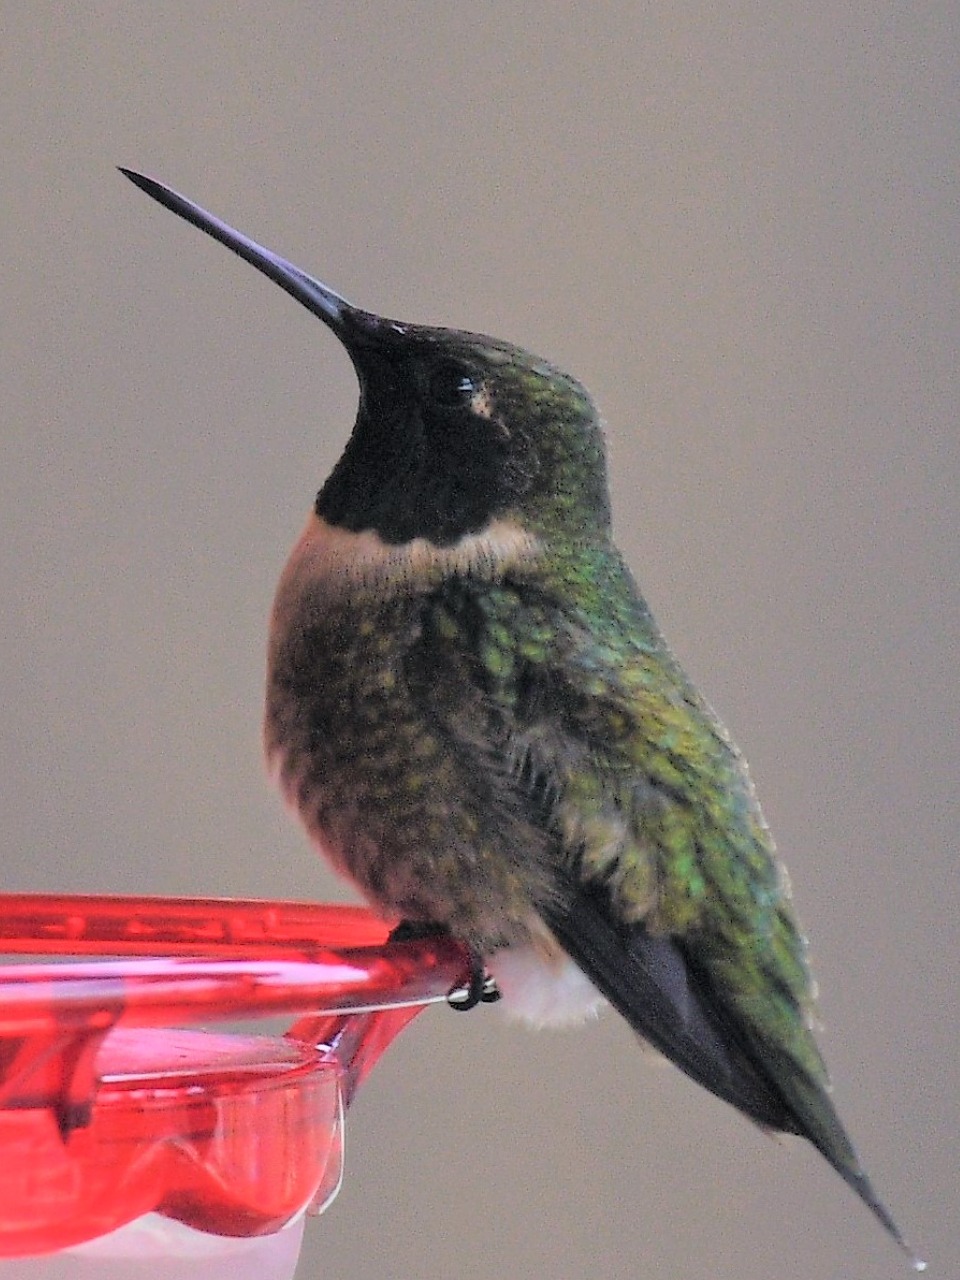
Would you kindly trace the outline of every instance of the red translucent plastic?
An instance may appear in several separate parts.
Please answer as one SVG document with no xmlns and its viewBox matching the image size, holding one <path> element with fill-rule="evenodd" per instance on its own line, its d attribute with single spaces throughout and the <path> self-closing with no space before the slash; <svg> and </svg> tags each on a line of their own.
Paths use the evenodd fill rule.
<svg viewBox="0 0 960 1280">
<path fill-rule="evenodd" d="M 419 1011 L 468 979 L 470 960 L 464 949 L 445 937 L 388 944 L 386 925 L 361 908 L 274 902 L 0 894 L 0 954 L 73 957 L 68 963 L 12 963 L 0 967 L 0 1257 L 39 1254 L 93 1239 L 153 1210 L 206 1232 L 244 1237 L 275 1232 L 310 1205 L 318 1211 L 335 1195 L 342 1173 L 342 1117 L 357 1089 L 388 1044 Z M 237 1035 L 189 1029 L 189 1024 L 279 1015 L 298 1015 L 283 1036 Z"/>
</svg>

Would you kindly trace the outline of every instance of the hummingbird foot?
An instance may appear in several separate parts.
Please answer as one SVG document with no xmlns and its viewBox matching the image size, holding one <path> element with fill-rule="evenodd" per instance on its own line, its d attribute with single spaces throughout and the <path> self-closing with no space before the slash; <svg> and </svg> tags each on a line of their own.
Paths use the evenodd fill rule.
<svg viewBox="0 0 960 1280">
<path fill-rule="evenodd" d="M 465 986 L 457 986 L 448 993 L 447 1000 L 450 1007 L 458 1011 L 470 1010 L 480 1003 L 494 1003 L 500 1000 L 501 994 L 494 979 L 487 972 L 481 955 L 470 948 L 471 965 L 470 978 Z M 388 934 L 388 942 L 401 942 L 448 934 L 448 929 L 443 925 L 432 922 L 403 920 Z"/>
<path fill-rule="evenodd" d="M 460 1012 L 471 1010 L 479 1003 L 495 1003 L 501 999 L 501 994 L 494 979 L 486 970 L 481 956 L 475 952 L 471 952 L 471 972 L 470 979 L 466 986 L 453 988 L 447 995 L 447 1004 L 453 1009 Z"/>
</svg>

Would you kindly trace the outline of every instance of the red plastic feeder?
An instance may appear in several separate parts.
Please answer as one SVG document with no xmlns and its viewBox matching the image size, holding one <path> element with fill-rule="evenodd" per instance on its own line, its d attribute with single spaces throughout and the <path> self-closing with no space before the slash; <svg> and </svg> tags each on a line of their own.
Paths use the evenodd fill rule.
<svg viewBox="0 0 960 1280">
<path fill-rule="evenodd" d="M 248 1273 L 262 1280 L 293 1275 L 304 1213 L 322 1211 L 336 1195 L 343 1175 L 343 1116 L 357 1089 L 388 1044 L 416 1014 L 468 980 L 471 960 L 462 947 L 444 937 L 387 944 L 387 927 L 364 909 L 283 902 L 0 894 L 0 953 L 71 958 L 69 962 L 0 965 L 0 1280 L 149 1276 L 151 1280 L 195 1279 L 200 1256 L 205 1280 Z M 190 1024 L 297 1014 L 282 1037 L 226 1034 L 190 1029 Z"/>
</svg>

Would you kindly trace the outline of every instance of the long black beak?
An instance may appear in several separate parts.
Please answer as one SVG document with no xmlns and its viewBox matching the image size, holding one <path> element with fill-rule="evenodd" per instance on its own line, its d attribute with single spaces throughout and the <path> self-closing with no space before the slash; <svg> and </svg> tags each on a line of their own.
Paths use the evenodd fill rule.
<svg viewBox="0 0 960 1280">
<path fill-rule="evenodd" d="M 383 323 L 379 318 L 356 308 L 335 292 L 278 255 L 263 247 L 175 191 L 155 180 L 120 166 L 120 171 L 138 187 L 165 207 L 217 240 L 271 279 L 331 328 L 349 350 L 365 331 L 368 335 Z"/>
</svg>

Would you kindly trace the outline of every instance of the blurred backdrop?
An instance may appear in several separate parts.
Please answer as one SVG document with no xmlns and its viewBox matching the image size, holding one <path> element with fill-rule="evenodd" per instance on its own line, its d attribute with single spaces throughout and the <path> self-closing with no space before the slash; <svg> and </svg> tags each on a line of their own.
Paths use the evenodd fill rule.
<svg viewBox="0 0 960 1280">
<path fill-rule="evenodd" d="M 952 0 L 644 5 L 120 3 L 6 4 L 0 43 L 0 293 L 3 411 L 0 495 L 2 888 L 337 898 L 343 893 L 270 793 L 259 760 L 259 728 L 266 613 L 284 556 L 352 424 L 357 392 L 348 360 L 332 336 L 268 281 L 137 192 L 113 170 L 119 162 L 157 175 L 368 308 L 402 319 L 480 329 L 521 343 L 580 375 L 608 417 L 616 519 L 622 543 L 668 636 L 745 751 L 791 874 L 822 989 L 823 1039 L 841 1110 L 883 1197 L 941 1277 L 958 1274 L 958 622 L 958 58 L 960 11 Z M 531 1035 L 484 1009 L 467 1018 L 426 1013 L 379 1067 L 351 1113 L 346 1186 L 332 1211 L 309 1227 L 301 1277 L 670 1277 L 674 1280 L 888 1280 L 906 1265 L 866 1211 L 805 1144 L 773 1142 L 672 1070 L 658 1068 L 612 1015 L 586 1031 Z"/>
</svg>

